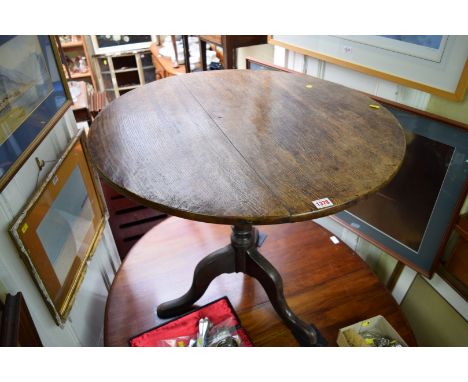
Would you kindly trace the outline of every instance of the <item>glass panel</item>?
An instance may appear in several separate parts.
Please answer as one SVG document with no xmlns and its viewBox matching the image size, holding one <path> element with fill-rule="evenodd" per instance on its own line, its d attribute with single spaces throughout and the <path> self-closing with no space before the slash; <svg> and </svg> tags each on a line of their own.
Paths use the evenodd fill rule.
<svg viewBox="0 0 468 382">
<path fill-rule="evenodd" d="M 144 70 L 144 76 L 145 84 L 156 80 L 155 75 L 155 70 L 152 66 L 152 68 Z"/>
<path fill-rule="evenodd" d="M 382 37 L 388 38 L 400 41 L 417 45 L 435 49 L 439 49 L 442 41 L 442 35 L 382 35 Z"/>
<path fill-rule="evenodd" d="M 3 182 L 7 180 L 4 176 L 8 170 L 26 160 L 26 156 L 22 156 L 27 150 L 36 147 L 43 137 L 44 130 L 52 119 L 66 103 L 67 99 L 64 86 L 60 74 L 49 37 L 45 35 L 35 36 L 6 36 L 0 35 L 0 176 Z"/>
<path fill-rule="evenodd" d="M 38 38 L 34 36 L 16 36 L 7 41 L 0 44 L 0 124 L 1 128 L 0 133 L 0 145 L 3 145 L 8 139 L 30 116 L 35 109 L 50 95 L 53 90 L 53 81 L 48 70 L 43 52 Z"/>
<path fill-rule="evenodd" d="M 106 98 L 108 102 L 112 102 L 116 98 L 114 90 L 106 90 Z"/>
<path fill-rule="evenodd" d="M 105 57 L 99 57 L 98 60 L 99 66 L 102 72 L 106 72 L 110 71 L 109 64 L 109 58 Z"/>
<path fill-rule="evenodd" d="M 113 89 L 112 77 L 111 74 L 106 73 L 102 73 L 102 76 L 104 87 L 106 90 L 111 89 Z"/>
<path fill-rule="evenodd" d="M 348 211 L 409 247 L 417 251 L 419 247 L 453 153 L 453 148 L 446 145 L 412 133 L 406 130 L 407 150 L 403 164 L 399 172 L 389 184 L 378 192 L 365 200 L 348 209 Z"/>
<path fill-rule="evenodd" d="M 153 64 L 151 54 L 149 51 L 148 53 L 140 54 L 140 56 L 141 62 L 143 67 L 149 66 L 153 66 Z"/>
<path fill-rule="evenodd" d="M 61 284 L 63 284 L 88 231 L 93 228 L 93 219 L 94 215 L 91 203 L 78 164 L 37 228 L 37 235 L 43 247 L 53 266 L 55 272 Z"/>
</svg>

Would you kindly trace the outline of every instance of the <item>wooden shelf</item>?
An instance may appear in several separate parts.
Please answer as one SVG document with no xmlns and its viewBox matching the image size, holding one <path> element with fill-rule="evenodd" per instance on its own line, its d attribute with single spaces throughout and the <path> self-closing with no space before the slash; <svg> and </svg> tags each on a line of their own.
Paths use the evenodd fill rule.
<svg viewBox="0 0 468 382">
<path fill-rule="evenodd" d="M 98 55 L 94 56 L 97 61 L 97 66 L 99 69 L 101 84 L 105 92 L 110 96 L 112 100 L 127 92 L 145 84 L 147 82 L 154 80 L 151 73 L 147 73 L 149 69 L 154 71 L 154 67 L 148 62 L 148 56 L 145 60 L 140 57 L 141 53 L 151 53 L 146 49 L 142 49 L 137 53 L 134 51 L 119 52 L 114 54 Z"/>
<path fill-rule="evenodd" d="M 118 89 L 119 91 L 124 90 L 128 90 L 136 88 L 140 86 L 141 85 L 136 84 L 134 85 L 132 85 L 120 87 Z"/>
<path fill-rule="evenodd" d="M 62 60 L 64 73 L 68 81 L 79 80 L 92 84 L 94 92 L 97 90 L 94 74 L 92 71 L 92 63 L 87 50 L 87 46 L 85 37 L 81 35 L 73 35 L 74 40 L 69 42 L 60 42 L 60 36 L 55 36 L 54 39 L 57 45 Z M 67 68 L 69 60 L 75 60 L 78 57 L 85 57 L 89 69 L 85 72 L 79 72 L 73 73 Z"/>
<path fill-rule="evenodd" d="M 131 67 L 133 68 L 119 69 L 114 71 L 114 73 L 121 73 L 134 71 L 138 71 L 138 68 L 136 67 Z M 104 71 L 103 73 L 105 73 Z"/>
<path fill-rule="evenodd" d="M 78 73 L 71 73 L 71 79 L 76 79 L 80 78 L 91 77 L 91 75 L 90 71 L 86 71 L 88 72 Z"/>
<path fill-rule="evenodd" d="M 80 41 L 76 41 L 65 43 L 61 43 L 62 48 L 65 49 L 69 49 L 74 48 L 83 47 L 83 42 L 81 39 Z"/>
</svg>

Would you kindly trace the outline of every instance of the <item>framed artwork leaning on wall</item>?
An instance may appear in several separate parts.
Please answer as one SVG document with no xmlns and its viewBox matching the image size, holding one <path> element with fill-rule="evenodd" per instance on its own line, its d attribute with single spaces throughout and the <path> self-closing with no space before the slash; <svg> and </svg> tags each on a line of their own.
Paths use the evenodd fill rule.
<svg viewBox="0 0 468 382">
<path fill-rule="evenodd" d="M 0 36 L 0 191 L 4 188 L 48 133 L 72 104 L 71 98 L 63 72 L 62 67 L 55 45 L 50 36 Z"/>
<path fill-rule="evenodd" d="M 10 234 L 22 258 L 38 286 L 49 309 L 58 325 L 63 325 L 73 305 L 74 300 L 85 274 L 89 260 L 93 254 L 102 234 L 106 218 L 106 212 L 100 188 L 88 163 L 83 133 L 79 133 L 72 141 L 37 191 L 10 225 Z"/>
</svg>

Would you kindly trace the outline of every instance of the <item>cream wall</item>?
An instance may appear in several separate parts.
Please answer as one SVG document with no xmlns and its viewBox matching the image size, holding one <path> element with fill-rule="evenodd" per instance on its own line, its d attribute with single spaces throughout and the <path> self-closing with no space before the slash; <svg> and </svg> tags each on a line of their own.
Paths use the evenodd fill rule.
<svg viewBox="0 0 468 382">
<path fill-rule="evenodd" d="M 427 107 L 427 111 L 439 115 L 458 121 L 463 123 L 468 124 L 468 90 L 464 100 L 460 102 L 456 102 L 448 100 L 447 99 L 432 95 L 430 99 Z"/>
<path fill-rule="evenodd" d="M 452 306 L 428 283 L 426 279 L 418 275 L 414 280 L 403 301 L 401 306 L 411 326 L 418 341 L 419 346 L 468 346 L 468 324 Z"/>
</svg>

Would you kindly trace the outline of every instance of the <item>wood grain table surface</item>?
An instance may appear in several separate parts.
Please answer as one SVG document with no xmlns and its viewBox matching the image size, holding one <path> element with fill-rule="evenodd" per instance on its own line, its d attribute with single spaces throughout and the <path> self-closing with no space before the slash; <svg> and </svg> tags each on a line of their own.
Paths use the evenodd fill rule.
<svg viewBox="0 0 468 382">
<path fill-rule="evenodd" d="M 211 290 L 233 273 L 243 272 L 260 281 L 270 299 L 271 307 L 264 292 L 259 290 L 252 297 L 248 275 L 224 290 L 239 308 L 258 344 L 291 345 L 295 340 L 290 333 L 285 334 L 284 321 L 303 346 L 317 345 L 321 340 L 307 322 L 315 324 L 328 340 L 345 321 L 358 321 L 355 316 L 354 297 L 371 295 L 370 306 L 383 302 L 382 309 L 393 307 L 391 295 L 382 287 L 368 269 L 363 279 L 351 277 L 355 269 L 366 269 L 361 259 L 344 273 L 339 270 L 348 266 L 345 260 L 332 263 L 325 257 L 308 256 L 312 246 L 302 240 L 290 241 L 284 227 L 269 228 L 267 232 L 277 238 L 269 240 L 286 265 L 272 259 L 273 267 L 257 250 L 256 232 L 252 226 L 306 221 L 340 211 L 379 189 L 390 181 L 399 169 L 405 153 L 405 138 L 402 128 L 390 112 L 366 96 L 348 88 L 301 74 L 266 71 L 225 70 L 190 74 L 163 79 L 136 89 L 119 98 L 100 113 L 91 126 L 88 145 L 94 163 L 101 175 L 117 190 L 141 203 L 172 215 L 201 222 L 233 225 L 230 245 L 218 250 L 228 239 L 227 227 L 205 229 L 210 225 L 172 220 L 163 227 L 176 223 L 181 227 L 172 232 L 157 231 L 165 241 L 159 250 L 154 247 L 143 268 L 128 273 L 134 258 L 141 258 L 137 250 L 131 252 L 113 284 L 106 315 L 106 344 L 117 344 L 109 333 L 118 333 L 120 343 L 138 332 L 137 328 L 148 329 L 149 320 L 161 322 L 159 317 L 173 317 L 189 310 L 195 302 L 202 303 L 214 299 Z M 117 311 L 111 307 L 119 284 L 126 284 L 124 301 L 119 301 Z M 332 324 L 325 323 L 322 315 L 330 309 L 339 311 Z M 179 298 L 187 287 L 195 261 L 199 261 L 190 290 Z M 275 268 L 278 264 L 284 279 L 297 293 L 283 289 L 280 275 Z M 144 323 L 126 330 L 127 321 L 121 321 L 123 310 L 125 318 Z M 267 341 L 269 337 L 277 337 L 279 333 L 290 340 Z M 366 292 L 353 289 L 362 287 L 361 283 L 373 285 Z M 319 295 L 309 295 L 310 291 L 324 286 Z M 325 208 L 317 203 L 321 199 L 329 201 Z M 262 312 L 250 320 L 248 315 L 254 311 Z M 283 320 L 273 317 L 273 307 Z M 140 310 L 140 295 L 144 300 L 144 309 Z M 115 329 L 111 322 L 124 322 Z M 239 299 L 250 302 L 245 306 L 238 303 Z"/>
<path fill-rule="evenodd" d="M 196 73 L 159 80 L 129 92 L 111 103 L 93 122 L 89 138 L 89 148 L 98 171 L 119 191 L 144 204 L 172 215 L 199 221 L 224 224 L 248 223 L 253 224 L 273 224 L 308 220 L 340 211 L 387 184 L 398 170 L 405 154 L 405 137 L 400 125 L 390 112 L 366 96 L 343 86 L 304 75 L 269 71 L 224 70 Z M 311 202 L 328 197 L 334 205 L 320 210 Z"/>
<path fill-rule="evenodd" d="M 410 346 L 416 345 L 415 338 L 400 308 L 390 293 L 372 272 L 365 262 L 343 243 L 333 244 L 330 239 L 331 233 L 312 221 L 291 224 L 260 226 L 260 230 L 268 235 L 266 241 L 260 249 L 283 276 L 285 296 L 291 308 L 305 321 L 314 323 L 331 346 L 336 346 L 338 329 L 380 314 L 384 316 Z M 105 346 L 128 346 L 129 338 L 167 321 L 157 317 L 156 308 L 160 303 L 179 296 L 189 287 L 195 266 L 206 254 L 227 244 L 230 231 L 229 226 L 201 223 L 172 217 L 152 229 L 133 247 L 120 268 L 112 285 L 107 302 L 105 318 Z M 263 288 L 254 278 L 238 273 L 221 275 L 213 281 L 207 291 L 196 305 L 200 306 L 227 295 L 256 346 L 298 346 L 297 341 L 273 309 Z"/>
</svg>

